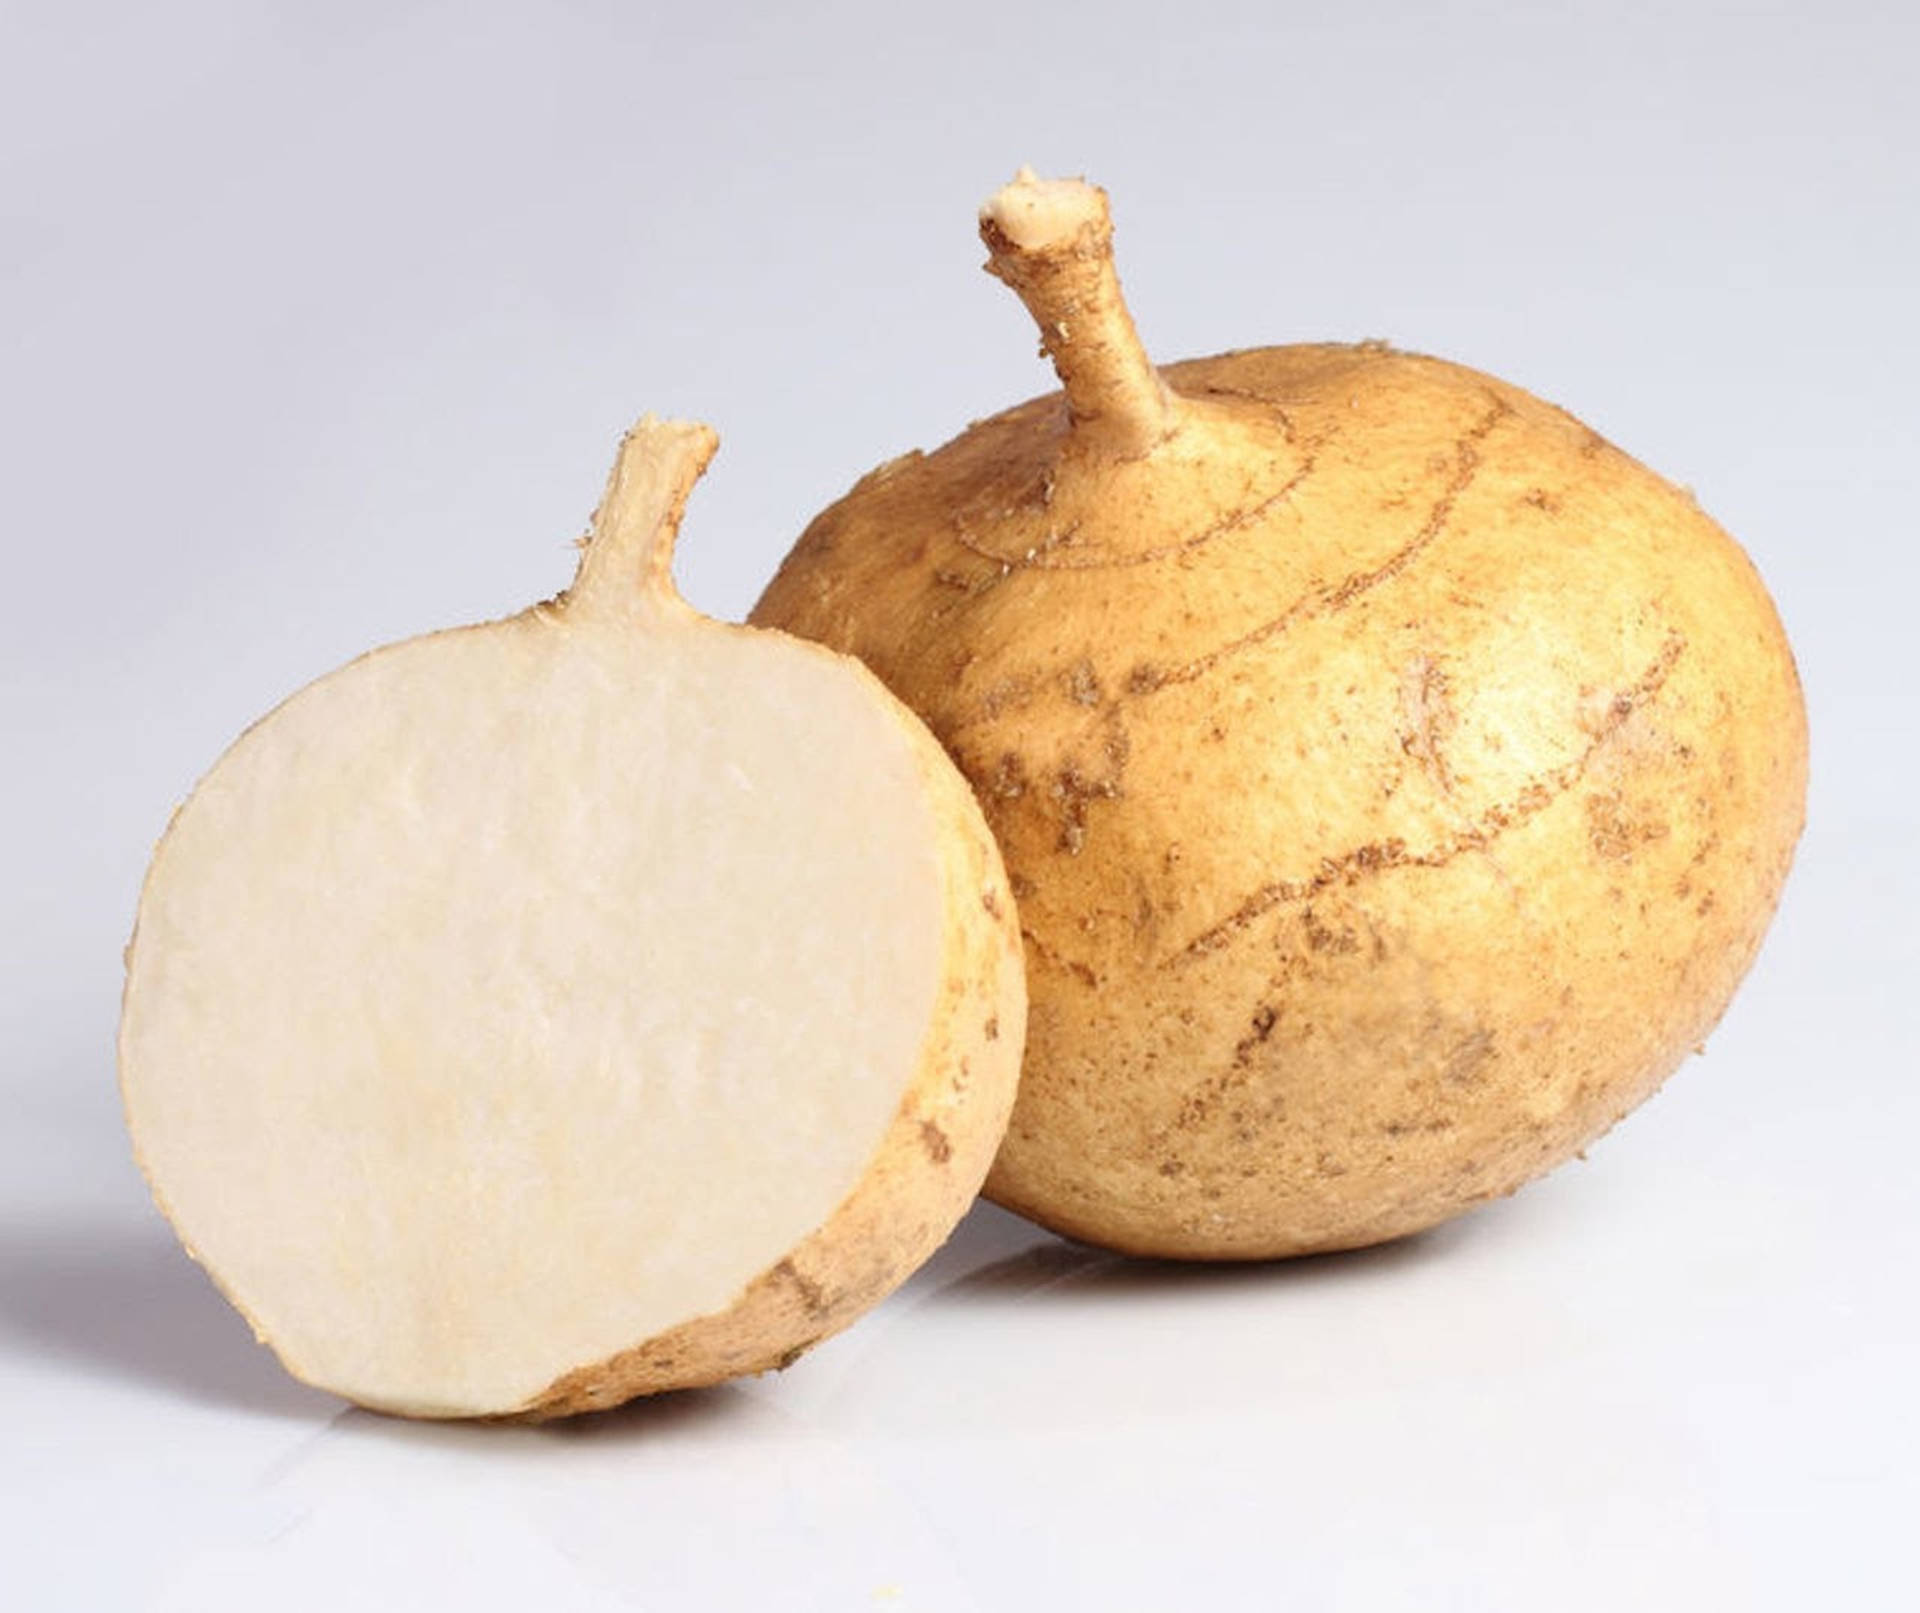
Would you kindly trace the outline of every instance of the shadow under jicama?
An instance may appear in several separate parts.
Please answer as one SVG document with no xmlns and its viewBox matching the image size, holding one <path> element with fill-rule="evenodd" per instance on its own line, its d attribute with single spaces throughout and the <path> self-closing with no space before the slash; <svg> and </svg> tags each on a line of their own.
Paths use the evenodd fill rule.
<svg viewBox="0 0 1920 1613">
<path fill-rule="evenodd" d="M 329 1416 L 340 1408 L 338 1399 L 292 1380 L 156 1218 L 69 1218 L 15 1226 L 0 1234 L 0 1330 L 24 1350 L 91 1376 L 150 1386 L 187 1400 L 261 1414 L 306 1418 Z"/>
<path fill-rule="evenodd" d="M 1360 1249 L 1256 1261 L 1187 1261 L 1131 1256 L 1061 1238 L 981 1201 L 927 1272 L 945 1279 L 928 1283 L 920 1298 L 941 1303 L 997 1304 L 1048 1299 L 1124 1301 L 1130 1297 L 1300 1285 L 1320 1286 L 1363 1282 L 1439 1259 L 1472 1234 L 1472 1215 L 1400 1239 Z M 969 1249 L 1007 1244 L 1013 1239 L 1024 1245 L 980 1263 L 965 1260 Z M 969 1230 L 977 1220 L 984 1224 L 969 1238 Z"/>
<path fill-rule="evenodd" d="M 758 1399 L 730 1386 L 647 1397 L 603 1412 L 541 1424 L 513 1425 L 413 1421 L 360 1410 L 290 1377 L 155 1216 L 94 1214 L 22 1224 L 0 1232 L 0 1332 L 20 1350 L 88 1377 L 144 1386 L 201 1405 L 288 1419 L 330 1420 L 357 1437 L 497 1450 L 503 1442 L 544 1446 L 677 1438 L 759 1416 Z M 1134 1258 L 1064 1240 L 982 1200 L 894 1301 L 912 1307 L 1117 1304 L 1164 1295 L 1366 1282 L 1440 1257 L 1471 1233 L 1472 1216 L 1394 1243 L 1352 1252 L 1255 1263 L 1192 1263 Z"/>
<path fill-rule="evenodd" d="M 357 1440 L 489 1457 L 510 1449 L 520 1458 L 631 1442 L 666 1443 L 709 1435 L 731 1423 L 750 1425 L 764 1416 L 766 1411 L 732 1383 L 709 1387 L 674 1390 L 640 1397 L 603 1409 L 535 1422 L 506 1419 L 414 1419 L 351 1406 L 336 1421 L 335 1428 Z"/>
<path fill-rule="evenodd" d="M 206 1406 L 292 1419 L 331 1421 L 343 1433 L 452 1448 L 564 1440 L 668 1437 L 744 1410 L 728 1387 L 655 1396 L 592 1415 L 533 1425 L 411 1420 L 359 1409 L 291 1377 L 164 1227 L 129 1219 L 71 1219 L 0 1233 L 0 1332 L 24 1352 L 88 1375 L 146 1387 Z"/>
</svg>

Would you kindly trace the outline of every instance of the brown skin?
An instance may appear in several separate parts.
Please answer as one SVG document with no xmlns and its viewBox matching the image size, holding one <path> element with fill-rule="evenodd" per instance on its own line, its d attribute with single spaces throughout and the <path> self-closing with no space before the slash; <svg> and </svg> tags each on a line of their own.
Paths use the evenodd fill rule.
<svg viewBox="0 0 1920 1613">
<path fill-rule="evenodd" d="M 876 471 L 809 526 L 752 616 L 859 655 L 925 719 L 978 790 L 1005 857 L 1027 943 L 1031 1013 L 1021 1091 L 987 1193 L 1060 1232 L 1133 1253 L 1193 1258 L 1256 1258 L 1362 1246 L 1423 1229 L 1551 1169 L 1644 1100 L 1716 1024 L 1760 944 L 1803 824 L 1807 753 L 1801 689 L 1778 619 L 1753 566 L 1692 500 L 1560 410 L 1484 374 L 1373 344 L 1248 350 L 1153 370 L 1143 363 L 1112 274 L 1105 198 L 1092 190 L 1078 228 L 1035 249 L 985 220 L 990 265 L 1033 309 L 1065 387 Z"/>
</svg>

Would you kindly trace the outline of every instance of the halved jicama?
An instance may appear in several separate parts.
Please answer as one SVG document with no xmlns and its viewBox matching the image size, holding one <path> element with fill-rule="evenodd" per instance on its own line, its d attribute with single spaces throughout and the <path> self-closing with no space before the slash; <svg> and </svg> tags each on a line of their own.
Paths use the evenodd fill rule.
<svg viewBox="0 0 1920 1613">
<path fill-rule="evenodd" d="M 681 510 L 717 441 L 706 427 L 646 421 L 627 437 L 570 591 L 509 620 L 414 639 L 367 655 L 299 692 L 235 743 L 181 809 L 153 859 L 128 957 L 120 1074 L 136 1155 L 181 1238 L 294 1375 L 372 1407 L 415 1416 L 557 1415 L 781 1365 L 877 1303 L 943 1240 L 974 1197 L 1004 1129 L 1021 1056 L 1025 1009 L 1018 931 L 1000 858 L 970 791 L 925 728 L 856 662 L 808 643 L 704 619 L 674 594 L 668 568 Z"/>
</svg>

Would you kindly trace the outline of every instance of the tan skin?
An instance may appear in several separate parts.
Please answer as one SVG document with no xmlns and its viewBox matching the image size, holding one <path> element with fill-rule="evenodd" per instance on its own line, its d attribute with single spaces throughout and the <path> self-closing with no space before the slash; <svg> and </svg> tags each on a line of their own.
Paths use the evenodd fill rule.
<svg viewBox="0 0 1920 1613">
<path fill-rule="evenodd" d="M 1064 387 L 878 472 L 812 522 L 752 616 L 855 652 L 926 719 L 979 791 L 1020 901 L 1033 1008 L 1020 1096 L 987 1193 L 1062 1232 L 1131 1252 L 1191 1258 L 1256 1258 L 1362 1245 L 1412 1232 L 1517 1186 L 1572 1155 L 1651 1092 L 1719 1020 L 1771 917 L 1804 816 L 1806 719 L 1792 659 L 1766 591 L 1739 549 L 1690 499 L 1561 411 L 1489 376 L 1372 344 L 1251 350 L 1154 370 L 1120 301 L 1104 194 L 1022 178 L 985 210 L 989 267 L 1032 311 Z"/>
</svg>

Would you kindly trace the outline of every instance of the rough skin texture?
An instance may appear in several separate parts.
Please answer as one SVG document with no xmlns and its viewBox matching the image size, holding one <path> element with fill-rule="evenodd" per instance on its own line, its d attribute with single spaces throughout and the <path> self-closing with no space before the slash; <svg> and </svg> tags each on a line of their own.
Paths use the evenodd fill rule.
<svg viewBox="0 0 1920 1613">
<path fill-rule="evenodd" d="M 1027 1065 L 989 1196 L 1064 1233 L 1127 1251 L 1180 1257 L 1255 1258 L 1365 1245 L 1419 1230 L 1544 1172 L 1645 1099 L 1715 1025 L 1760 944 L 1803 822 L 1807 729 L 1785 636 L 1759 578 L 1740 550 L 1688 496 L 1563 412 L 1485 374 L 1375 344 L 1260 349 L 1170 366 L 1165 424 L 1119 452 L 1090 439 L 1085 386 L 1073 406 L 1057 392 L 985 421 L 931 455 L 909 454 L 866 478 L 810 525 L 751 617 L 858 654 L 927 721 L 978 790 L 1005 855 L 1028 947 L 1031 1001 Z M 1074 398 L 1070 325 L 1049 346 Z"/>
</svg>

